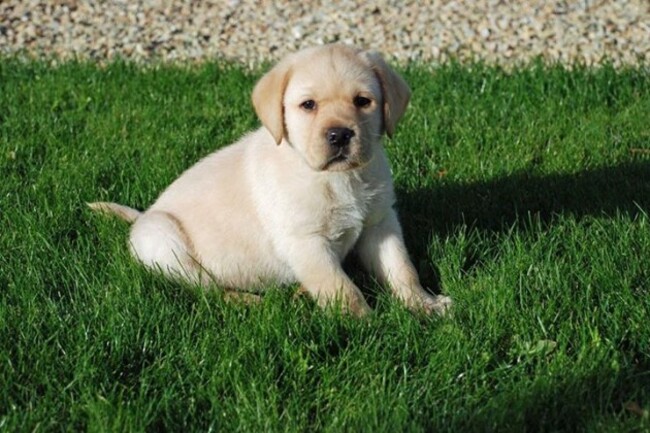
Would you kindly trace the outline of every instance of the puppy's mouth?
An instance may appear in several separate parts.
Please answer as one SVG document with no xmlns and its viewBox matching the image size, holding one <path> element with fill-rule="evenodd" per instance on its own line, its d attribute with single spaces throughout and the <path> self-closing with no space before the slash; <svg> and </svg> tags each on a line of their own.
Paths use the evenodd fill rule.
<svg viewBox="0 0 650 433">
<path fill-rule="evenodd" d="M 351 158 L 348 152 L 341 149 L 339 152 L 329 158 L 320 168 L 321 171 L 344 171 L 356 169 L 361 167 L 366 164 L 356 158 Z"/>
<path fill-rule="evenodd" d="M 337 154 L 332 157 L 327 161 L 325 163 L 322 168 L 322 170 L 326 170 L 330 167 L 337 164 L 342 163 L 348 162 L 348 155 L 344 154 L 344 152 L 340 150 Z"/>
</svg>

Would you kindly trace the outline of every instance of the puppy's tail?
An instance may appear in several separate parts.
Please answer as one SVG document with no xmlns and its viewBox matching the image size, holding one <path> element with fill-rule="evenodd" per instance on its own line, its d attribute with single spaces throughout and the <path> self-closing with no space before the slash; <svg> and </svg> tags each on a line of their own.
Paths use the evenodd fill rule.
<svg viewBox="0 0 650 433">
<path fill-rule="evenodd" d="M 94 211 L 103 213 L 112 214 L 132 224 L 141 214 L 141 212 L 135 209 L 122 205 L 116 203 L 104 202 L 95 202 L 86 204 Z"/>
</svg>

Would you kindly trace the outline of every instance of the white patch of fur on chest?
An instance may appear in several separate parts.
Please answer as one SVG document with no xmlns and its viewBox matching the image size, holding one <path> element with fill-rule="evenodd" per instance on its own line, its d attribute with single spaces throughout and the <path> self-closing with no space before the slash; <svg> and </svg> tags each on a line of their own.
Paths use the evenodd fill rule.
<svg viewBox="0 0 650 433">
<path fill-rule="evenodd" d="M 332 176 L 324 186 L 324 192 L 327 204 L 327 208 L 321 226 L 322 233 L 331 243 L 333 249 L 342 259 L 352 248 L 361 234 L 374 197 L 380 192 L 358 176 L 348 173 L 349 174 Z"/>
</svg>

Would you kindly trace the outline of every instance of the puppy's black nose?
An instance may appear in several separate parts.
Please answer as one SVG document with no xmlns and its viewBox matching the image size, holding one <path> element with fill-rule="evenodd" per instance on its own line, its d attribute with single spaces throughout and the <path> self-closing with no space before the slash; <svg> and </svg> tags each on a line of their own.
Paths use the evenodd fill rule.
<svg viewBox="0 0 650 433">
<path fill-rule="evenodd" d="M 354 137 L 355 133 L 354 131 L 348 128 L 329 128 L 326 133 L 327 139 L 330 145 L 337 147 L 342 147 L 348 145 L 352 137 Z"/>
</svg>

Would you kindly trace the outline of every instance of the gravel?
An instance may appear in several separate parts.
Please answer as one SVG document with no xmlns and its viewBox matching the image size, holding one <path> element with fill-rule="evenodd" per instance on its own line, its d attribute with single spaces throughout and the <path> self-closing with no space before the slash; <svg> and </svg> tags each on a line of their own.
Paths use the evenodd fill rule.
<svg viewBox="0 0 650 433">
<path fill-rule="evenodd" d="M 238 61 L 252 66 L 266 60 L 272 60 L 303 47 L 337 41 L 380 50 L 393 61 L 441 63 L 454 59 L 461 61 L 481 60 L 491 64 L 511 65 L 525 63 L 539 56 L 549 62 L 593 65 L 607 60 L 616 65 L 646 65 L 650 56 L 650 2 L 646 0 L 516 1 L 512 0 L 444 1 L 344 1 L 186 0 L 151 0 L 147 1 L 111 0 L 0 0 L 0 54 L 18 53 L 56 59 L 77 58 L 103 60 L 119 57 L 143 61 L 196 61 L 219 58 Z"/>
</svg>

